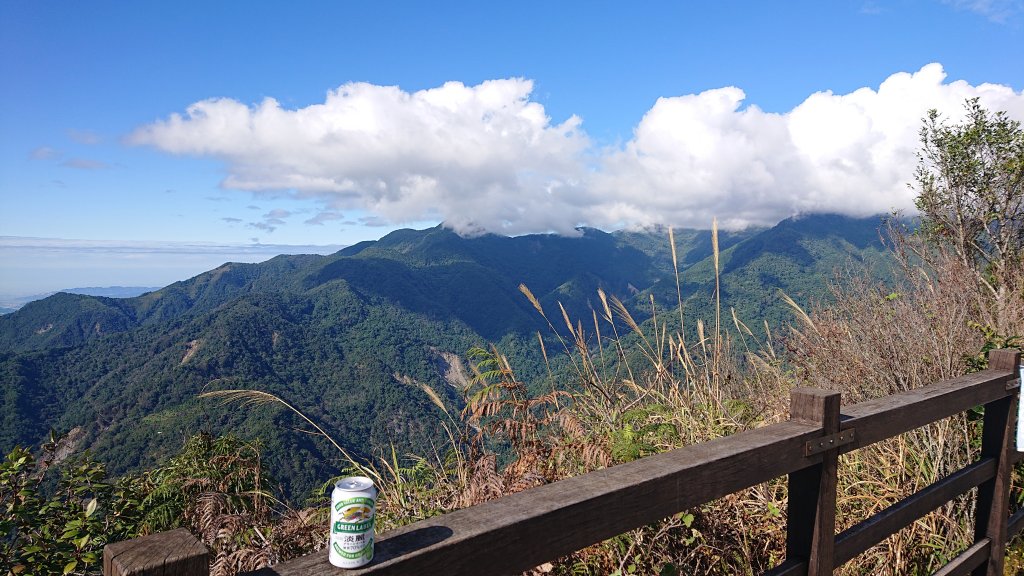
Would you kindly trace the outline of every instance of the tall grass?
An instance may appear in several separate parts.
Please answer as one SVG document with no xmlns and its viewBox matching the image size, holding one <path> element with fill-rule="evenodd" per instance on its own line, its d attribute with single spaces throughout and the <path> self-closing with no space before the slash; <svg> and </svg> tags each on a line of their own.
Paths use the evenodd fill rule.
<svg viewBox="0 0 1024 576">
<path fill-rule="evenodd" d="M 372 462 L 357 462 L 335 443 L 352 471 L 372 477 L 380 490 L 377 529 L 381 531 L 561 479 L 786 419 L 790 389 L 798 384 L 840 391 L 846 404 L 903 391 L 962 374 L 980 361 L 975 354 L 989 341 L 1024 331 L 1019 314 L 1010 322 L 992 326 L 991 319 L 1009 317 L 1006 310 L 1024 310 L 1024 295 L 1011 304 L 981 299 L 956 260 L 923 250 L 908 237 L 896 233 L 897 283 L 883 286 L 867 276 L 849 273 L 833 282 L 832 304 L 805 309 L 781 293 L 794 310 L 794 327 L 781 335 L 773 335 L 767 324 L 760 339 L 731 309 L 722 314 L 717 229 L 712 232 L 715 285 L 713 319 L 687 316 L 673 233 L 668 233 L 677 285 L 677 311 L 660 309 L 651 298 L 649 319 L 640 323 L 621 300 L 598 290 L 598 306 L 588 318 L 572 319 L 563 307 L 547 311 L 525 284 L 519 289 L 548 325 L 548 336 L 537 335 L 551 381 L 541 394 L 519 380 L 507 358 L 495 346 L 475 348 L 468 354 L 473 377 L 464 390 L 461 410 L 447 405 L 428 385 L 422 389 L 444 413 L 445 444 L 429 455 L 407 456 L 392 450 Z M 762 572 L 778 563 L 785 553 L 786 482 L 781 478 L 680 513 L 539 567 L 532 572 L 562 574 L 742 574 Z M 962 414 L 842 457 L 838 496 L 839 529 L 846 528 L 972 461 L 977 455 L 978 424 L 971 416 Z M 972 539 L 972 495 L 945 505 L 841 568 L 841 574 L 928 574 L 964 549 Z M 324 431 L 282 399 L 252 391 L 220 391 L 207 395 L 235 402 L 281 402 L 330 440 Z M 564 369 L 553 369 L 549 348 L 559 348 Z"/>
<path fill-rule="evenodd" d="M 813 309 L 787 339 L 789 365 L 798 384 L 840 390 L 845 404 L 893 394 L 964 374 L 983 365 L 980 350 L 1014 343 L 1006 334 L 1024 334 L 1024 292 L 1009 291 L 1011 301 L 997 301 L 969 279 L 975 276 L 961 261 L 897 229 L 888 230 L 896 263 L 895 284 L 882 284 L 866 276 L 853 274 L 838 279 L 833 285 L 833 303 Z M 843 529 L 976 460 L 980 443 L 980 425 L 977 412 L 957 415 L 843 456 L 840 461 L 839 500 L 839 529 Z M 973 539 L 974 493 L 948 503 L 872 549 L 839 571 L 843 574 L 930 574 L 966 548 Z"/>
<path fill-rule="evenodd" d="M 715 313 L 710 325 L 700 318 L 691 319 L 697 338 L 691 343 L 683 329 L 686 319 L 673 237 L 669 232 L 677 281 L 677 310 L 669 314 L 650 301 L 650 320 L 640 323 L 621 300 L 598 290 L 599 306 L 587 321 L 570 318 L 561 305 L 551 315 L 525 285 L 519 288 L 547 323 L 550 341 L 560 348 L 568 371 L 554 373 L 562 377 L 554 391 L 531 397 L 504 356 L 495 348 L 473 350 L 470 357 L 475 378 L 465 392 L 465 407 L 461 414 L 471 444 L 452 448 L 467 455 L 468 480 L 461 504 L 470 505 L 524 489 L 729 434 L 777 419 L 777 402 L 750 401 L 750 395 L 785 396 L 786 379 L 745 379 L 740 368 L 743 354 L 756 354 L 766 368 L 778 361 L 770 344 L 761 341 L 732 313 L 733 324 L 741 337 L 740 350 L 735 349 L 736 336 L 725 329 L 718 288 L 715 294 Z M 555 573 L 592 574 L 629 573 L 741 573 L 766 569 L 780 560 L 784 534 L 785 484 L 776 482 L 747 490 L 577 552 L 537 570 Z M 719 258 L 717 234 L 713 233 L 713 258 L 717 275 Z M 678 317 L 678 325 L 670 328 L 668 317 Z M 504 461 L 497 452 L 497 445 L 504 449 Z"/>
</svg>

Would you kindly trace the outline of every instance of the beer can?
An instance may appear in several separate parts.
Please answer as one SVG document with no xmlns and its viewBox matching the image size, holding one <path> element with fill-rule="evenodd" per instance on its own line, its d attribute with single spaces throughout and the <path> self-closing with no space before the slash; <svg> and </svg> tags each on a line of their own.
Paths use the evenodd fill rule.
<svg viewBox="0 0 1024 576">
<path fill-rule="evenodd" d="M 342 478 L 336 483 L 332 493 L 332 503 L 330 519 L 331 525 L 329 540 L 329 560 L 332 565 L 343 568 L 357 568 L 370 562 L 373 558 L 375 518 L 377 491 L 371 479 L 361 476 Z"/>
</svg>

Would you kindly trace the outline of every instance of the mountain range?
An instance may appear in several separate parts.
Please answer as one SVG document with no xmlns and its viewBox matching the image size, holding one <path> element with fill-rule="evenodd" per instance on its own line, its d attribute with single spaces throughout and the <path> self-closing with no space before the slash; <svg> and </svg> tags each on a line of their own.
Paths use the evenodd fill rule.
<svg viewBox="0 0 1024 576">
<path fill-rule="evenodd" d="M 151 291 L 159 289 L 158 287 L 112 286 L 107 287 L 87 287 L 69 288 L 58 291 L 68 293 L 117 298 L 124 298 L 136 296 Z M 0 296 L 0 315 L 10 313 L 15 311 L 29 302 L 45 298 L 58 292 L 48 292 L 27 296 Z"/>
<path fill-rule="evenodd" d="M 508 356 L 522 379 L 538 378 L 544 370 L 536 335 L 551 337 L 549 328 L 518 287 L 526 284 L 552 318 L 561 316 L 560 304 L 571 319 L 591 320 L 599 288 L 623 300 L 641 322 L 650 315 L 651 305 L 676 309 L 676 282 L 667 230 L 610 233 L 582 228 L 576 237 L 549 235 L 462 237 L 441 226 L 424 230 L 398 230 L 378 240 L 353 245 L 329 256 L 303 255 L 279 256 L 259 264 L 228 263 L 195 277 L 129 299 L 58 292 L 0 317 L 0 449 L 38 443 L 50 429 L 74 432 L 77 448 L 89 450 L 115 474 L 153 465 L 176 451 L 186 437 L 198 431 L 229 432 L 262 439 L 269 469 L 289 496 L 298 500 L 340 470 L 343 461 L 325 440 L 303 432 L 303 421 L 279 406 L 225 406 L 196 396 L 206 390 L 244 388 L 273 393 L 315 420 L 356 457 L 365 457 L 393 446 L 400 452 L 429 450 L 440 437 L 441 414 L 418 384 L 428 384 L 452 406 L 458 406 L 468 371 L 463 359 L 470 347 L 493 343 Z M 888 256 L 879 236 L 880 217 L 857 219 L 832 215 L 814 215 L 786 220 L 771 228 L 718 233 L 721 300 L 749 325 L 782 326 L 791 316 L 779 295 L 780 289 L 802 304 L 826 297 L 828 281 L 837 270 L 855 266 L 884 277 Z M 716 267 L 710 230 L 676 230 L 674 235 L 686 314 L 707 319 L 713 314 Z"/>
</svg>

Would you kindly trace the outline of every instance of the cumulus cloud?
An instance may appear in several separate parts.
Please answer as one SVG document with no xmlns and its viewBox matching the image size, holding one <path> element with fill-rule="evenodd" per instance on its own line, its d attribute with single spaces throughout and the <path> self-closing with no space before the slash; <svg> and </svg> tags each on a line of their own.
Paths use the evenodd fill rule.
<svg viewBox="0 0 1024 576">
<path fill-rule="evenodd" d="M 773 223 L 795 213 L 830 212 L 861 216 L 898 209 L 912 211 L 914 194 L 906 185 L 911 181 L 922 118 L 928 109 L 940 109 L 952 122 L 962 118 L 964 99 L 977 96 L 986 107 L 1008 111 L 1012 117 L 1024 118 L 1024 95 L 1007 87 L 987 84 L 972 86 L 962 81 L 946 83 L 942 66 L 933 63 L 912 74 L 900 73 L 890 76 L 876 89 L 862 88 L 848 94 L 816 93 L 785 114 L 767 113 L 752 105 L 743 107 L 744 93 L 738 88 L 723 88 L 692 95 L 660 99 L 640 122 L 631 141 L 622 149 L 608 154 L 590 186 L 595 199 L 617 198 L 618 202 L 595 201 L 587 214 L 588 220 L 646 224 L 661 222 L 701 223 L 715 216 L 729 227 Z"/>
<path fill-rule="evenodd" d="M 271 98 L 251 107 L 228 98 L 195 102 L 186 112 L 139 129 L 130 136 L 129 142 L 151 145 L 171 153 L 213 156 L 225 160 L 230 170 L 223 187 L 252 191 L 291 191 L 295 196 L 316 198 L 332 210 L 363 209 L 391 222 L 444 218 L 461 230 L 483 227 L 497 231 L 521 232 L 526 219 L 543 228 L 572 229 L 559 212 L 559 190 L 571 185 L 584 175 L 580 156 L 590 145 L 575 116 L 555 125 L 546 115 L 543 106 L 529 100 L 533 82 L 521 79 L 491 80 L 472 87 L 453 81 L 436 88 L 410 93 L 391 87 L 359 83 L 347 84 L 328 94 L 324 103 L 287 111 Z"/>
<path fill-rule="evenodd" d="M 410 93 L 391 87 L 349 83 L 328 94 L 324 103 L 295 110 L 284 109 L 272 98 L 251 107 L 230 99 L 207 100 L 134 132 L 129 141 L 171 152 L 220 158 L 227 166 L 226 188 L 307 198 L 322 204 L 321 214 L 307 221 L 315 225 L 348 208 L 368 212 L 363 226 L 440 219 L 462 234 L 486 231 L 512 234 L 549 231 L 570 232 L 581 223 L 607 229 L 660 223 L 705 228 L 714 216 L 727 227 L 772 223 L 796 213 L 827 212 L 862 215 L 912 208 L 911 182 L 921 119 L 929 108 L 940 109 L 952 122 L 961 119 L 964 99 L 978 96 L 984 106 L 1024 119 L 1024 95 L 1007 86 L 948 81 L 940 64 L 931 64 L 916 72 L 893 74 L 877 87 L 866 87 L 847 94 L 814 93 L 788 113 L 770 113 L 746 102 L 741 88 L 729 87 L 659 99 L 637 124 L 631 139 L 621 146 L 600 149 L 589 140 L 578 117 L 552 122 L 541 104 L 531 101 L 532 82 L 522 79 L 493 80 L 471 87 L 454 81 L 437 88 Z M 290 215 L 271 212 L 255 227 L 269 231 Z"/>
</svg>

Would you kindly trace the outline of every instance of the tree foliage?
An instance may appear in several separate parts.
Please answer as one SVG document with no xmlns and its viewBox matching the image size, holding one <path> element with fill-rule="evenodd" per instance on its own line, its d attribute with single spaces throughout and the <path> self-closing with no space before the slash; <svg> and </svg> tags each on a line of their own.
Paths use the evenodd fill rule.
<svg viewBox="0 0 1024 576">
<path fill-rule="evenodd" d="M 107 544 L 184 526 L 198 536 L 213 552 L 212 575 L 231 576 L 242 570 L 251 570 L 316 549 L 326 542 L 326 511 L 321 508 L 293 510 L 282 505 L 262 463 L 260 444 L 229 435 L 215 438 L 202 433 L 189 438 L 165 466 L 111 480 L 105 466 L 86 455 L 62 461 L 70 443 L 52 435 L 37 457 L 32 451 L 17 446 L 0 463 L 0 570 L 0 574 L 25 576 L 59 574 L 64 575 L 97 575 L 101 570 L 103 547 Z"/>
<path fill-rule="evenodd" d="M 967 116 L 962 124 L 948 125 L 935 109 L 928 112 L 920 132 L 921 146 L 915 178 L 918 195 L 915 202 L 922 215 L 922 231 L 932 242 L 949 249 L 969 268 L 977 271 L 977 280 L 994 296 L 1001 300 L 1017 284 L 1024 247 L 1024 134 L 1020 122 L 1010 119 L 1004 111 L 991 112 L 981 106 L 978 98 L 966 101 Z"/>
<path fill-rule="evenodd" d="M 86 456 L 59 466 L 53 464 L 60 451 L 59 439 L 51 435 L 50 441 L 43 446 L 42 456 L 38 459 L 29 451 L 16 446 L 0 464 L 0 506 L 4 510 L 0 520 L 0 531 L 5 536 L 0 542 L 0 572 L 8 574 L 97 574 L 102 560 L 102 549 L 105 544 L 135 537 L 139 534 L 141 526 L 141 485 L 138 477 L 128 476 L 116 482 L 108 481 L 104 465 Z M 59 469 L 59 478 L 54 489 L 52 476 Z"/>
<path fill-rule="evenodd" d="M 442 228 L 422 231 L 403 230 L 332 256 L 283 256 L 261 264 L 230 264 L 137 298 L 114 299 L 62 294 L 31 304 L 16 313 L 0 317 L 0 452 L 43 441 L 48 428 L 84 430 L 78 446 L 89 448 L 113 476 L 166 464 L 184 439 L 204 430 L 215 435 L 234 430 L 245 438 L 263 438 L 262 455 L 289 502 L 300 502 L 338 470 L 337 452 L 324 439 L 293 430 L 306 425 L 293 414 L 229 410 L 195 399 L 200 392 L 242 387 L 276 394 L 322 425 L 353 456 L 364 459 L 381 450 L 423 453 L 445 437 L 437 410 L 416 383 L 427 383 L 452 406 L 460 401 L 447 376 L 469 348 L 496 341 L 525 384 L 542 380 L 549 371 L 536 344 L 536 331 L 544 326 L 517 287 L 528 284 L 542 306 L 591 323 L 598 288 L 628 304 L 640 323 L 652 314 L 651 294 L 660 308 L 676 306 L 677 292 L 663 233 L 639 232 L 617 235 L 587 230 L 578 239 L 546 235 L 462 238 Z M 785 222 L 771 230 L 737 232 L 720 241 L 723 299 L 735 303 L 739 318 L 765 318 L 774 331 L 788 316 L 788 308 L 775 296 L 780 288 L 801 304 L 824 292 L 825 277 L 849 258 L 874 261 L 883 258 L 877 235 L 878 220 L 815 216 Z M 715 283 L 709 231 L 676 231 L 687 318 L 711 317 Z M 556 372 L 569 362 L 556 359 L 550 368 Z M 696 338 L 692 321 L 686 328 Z"/>
</svg>

